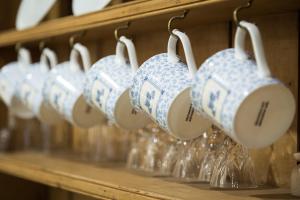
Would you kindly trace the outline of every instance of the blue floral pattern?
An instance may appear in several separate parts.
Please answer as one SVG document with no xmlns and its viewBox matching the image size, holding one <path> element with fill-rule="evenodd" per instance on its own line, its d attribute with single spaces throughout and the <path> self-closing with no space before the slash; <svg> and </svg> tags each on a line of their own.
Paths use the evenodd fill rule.
<svg viewBox="0 0 300 200">
<path fill-rule="evenodd" d="M 111 55 L 101 59 L 95 63 L 87 73 L 86 75 L 84 91 L 84 96 L 88 104 L 99 109 L 105 114 L 107 118 L 114 122 L 115 122 L 114 111 L 115 106 L 117 101 L 122 94 L 132 85 L 132 81 L 133 77 L 131 67 L 128 63 L 124 64 L 120 63 L 115 55 Z M 93 95 L 93 89 L 97 92 Z"/>
<path fill-rule="evenodd" d="M 279 81 L 273 78 L 262 78 L 258 75 L 257 68 L 255 61 L 249 58 L 244 60 L 237 59 L 235 56 L 235 49 L 227 49 L 217 53 L 206 60 L 201 66 L 197 73 L 196 73 L 191 92 L 192 103 L 196 110 L 202 114 L 202 115 L 211 119 L 228 133 L 233 132 L 233 121 L 238 108 L 241 103 L 249 93 L 263 86 L 280 83 Z M 204 98 L 206 94 L 210 95 L 209 101 Z M 205 87 L 209 82 L 213 82 L 210 87 Z M 216 92 L 216 89 L 220 89 L 220 93 Z M 219 100 L 222 95 L 222 101 Z M 215 116 L 217 115 L 221 116 L 218 118 Z"/>
<path fill-rule="evenodd" d="M 216 117 L 216 105 L 215 107 L 216 102 L 218 99 L 220 95 L 220 91 L 219 90 L 215 92 L 210 92 L 210 96 L 208 106 L 211 110 L 214 117 L 215 115 Z"/>
<path fill-rule="evenodd" d="M 83 71 L 74 71 L 70 70 L 70 62 L 66 62 L 59 64 L 48 73 L 47 80 L 44 85 L 43 90 L 43 97 L 47 103 L 53 107 L 66 119 L 70 122 L 73 123 L 72 113 L 74 105 L 76 101 L 82 93 L 83 89 L 85 74 Z"/>
<path fill-rule="evenodd" d="M 168 117 L 167 117 L 171 104 L 178 95 L 184 90 L 190 87 L 192 83 L 192 79 L 189 75 L 187 65 L 180 61 L 175 63 L 169 61 L 167 53 L 163 53 L 154 56 L 144 62 L 138 70 L 133 80 L 134 83 L 131 88 L 130 93 L 131 100 L 132 104 L 135 108 L 139 110 L 143 110 L 149 114 L 152 118 L 155 121 L 164 129 L 171 132 L 168 126 L 167 121 Z M 143 90 L 146 95 L 144 98 L 140 91 Z M 150 86 L 145 87 L 145 84 L 149 84 Z M 172 77 L 172 81 L 170 81 L 170 77 Z"/>
<path fill-rule="evenodd" d="M 40 67 L 40 63 L 35 63 L 31 65 L 25 78 L 19 83 L 17 93 L 18 98 L 30 109 L 31 109 L 36 116 L 40 115 L 39 114 L 39 109 L 41 105 L 42 101 L 42 89 L 44 84 L 46 80 L 47 74 L 48 72 L 44 70 Z M 34 80 L 34 82 L 31 81 Z"/>
<path fill-rule="evenodd" d="M 0 71 L 0 86 L 1 88 L 0 95 L 3 100 L 7 106 L 10 106 L 10 101 L 13 96 L 17 96 L 17 89 L 20 82 L 26 77 L 24 76 L 27 72 L 28 68 L 24 66 L 20 65 L 22 64 L 18 62 L 12 62 L 2 67 Z"/>
</svg>

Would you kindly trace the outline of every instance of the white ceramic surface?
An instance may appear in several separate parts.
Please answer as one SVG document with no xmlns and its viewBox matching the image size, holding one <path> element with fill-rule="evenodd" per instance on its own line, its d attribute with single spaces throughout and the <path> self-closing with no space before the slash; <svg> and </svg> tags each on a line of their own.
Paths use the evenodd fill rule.
<svg viewBox="0 0 300 200">
<path fill-rule="evenodd" d="M 106 6 L 112 1 L 110 0 L 73 0 L 72 3 L 72 10 L 74 15 L 76 16 L 86 14 L 92 12 L 98 11 L 102 9 Z"/>
<path fill-rule="evenodd" d="M 285 133 L 291 124 L 295 113 L 295 100 L 290 90 L 282 83 L 278 80 L 272 77 L 265 57 L 262 41 L 258 28 L 253 24 L 243 21 L 242 20 L 241 25 L 246 28 L 238 28 L 235 37 L 235 45 L 234 49 L 226 49 L 215 54 L 206 60 L 201 66 L 195 77 L 192 89 L 191 96 L 195 109 L 201 114 L 211 119 L 231 137 L 236 141 L 250 148 L 261 148 L 269 145 Z M 247 31 L 250 35 L 255 55 L 255 61 L 245 53 L 245 42 Z"/>
<path fill-rule="evenodd" d="M 46 15 L 54 4 L 55 4 L 56 0 L 22 0 L 19 7 L 16 19 L 16 26 L 17 30 L 20 30 L 32 27 L 38 24 Z"/>
<path fill-rule="evenodd" d="M 84 94 L 87 101 L 90 105 L 97 108 L 103 112 L 109 120 L 115 123 L 120 127 L 129 130 L 134 130 L 143 127 L 151 121 L 143 112 L 136 112 L 130 103 L 129 90 L 133 82 L 133 76 L 135 75 L 138 65 L 135 48 L 133 42 L 125 37 L 123 35 L 117 45 L 115 55 L 106 56 L 95 63 L 87 73 L 86 77 L 85 90 Z M 129 56 L 129 61 L 128 63 L 124 55 L 126 48 Z"/>
<path fill-rule="evenodd" d="M 196 67 L 190 42 L 187 35 L 177 30 L 173 30 L 173 32 L 177 37 L 171 35 L 168 44 L 168 52 L 156 55 L 152 57 L 143 63 L 138 70 L 133 80 L 133 86 L 131 87 L 130 96 L 133 104 L 136 109 L 144 111 L 157 123 L 164 129 L 176 137 L 183 139 L 189 139 L 196 138 L 209 128 L 212 124 L 208 120 L 199 115 L 195 115 L 189 94 Z M 176 50 L 176 44 L 179 38 L 182 43 L 187 61 L 187 65 L 181 61 L 177 55 Z"/>
<path fill-rule="evenodd" d="M 42 92 L 43 86 L 47 78 L 50 68 L 54 67 L 57 63 L 57 59 L 55 53 L 46 47 L 42 52 L 40 62 L 32 64 L 29 68 L 24 79 L 18 84 L 17 89 L 17 95 L 20 101 L 25 105 L 36 115 L 38 119 L 42 121 L 43 123 L 51 125 L 59 123 L 62 119 L 58 112 L 46 103 L 43 97 Z M 50 66 L 46 63 L 48 59 Z"/>
<path fill-rule="evenodd" d="M 71 52 L 69 61 L 59 64 L 51 70 L 48 77 L 43 89 L 43 94 L 46 101 L 49 104 L 61 114 L 67 120 L 74 125 L 83 128 L 89 128 L 94 126 L 103 122 L 104 117 L 101 112 L 89 106 L 86 102 L 83 96 L 83 91 L 85 76 L 85 72 L 90 66 L 90 60 L 89 53 L 86 47 L 78 43 L 74 45 L 74 46 Z M 79 55 L 82 58 L 83 70 L 80 67 L 78 60 Z"/>
<path fill-rule="evenodd" d="M 21 118 L 28 119 L 34 117 L 33 113 L 30 109 L 17 98 L 17 88 L 20 82 L 24 79 L 29 67 L 30 67 L 31 60 L 30 53 L 27 49 L 21 48 L 18 52 L 18 61 L 14 62 L 12 62 L 2 67 L 2 68 L 0 72 L 0 94 L 1 98 L 4 102 L 9 108 L 12 114 L 16 116 Z"/>
</svg>

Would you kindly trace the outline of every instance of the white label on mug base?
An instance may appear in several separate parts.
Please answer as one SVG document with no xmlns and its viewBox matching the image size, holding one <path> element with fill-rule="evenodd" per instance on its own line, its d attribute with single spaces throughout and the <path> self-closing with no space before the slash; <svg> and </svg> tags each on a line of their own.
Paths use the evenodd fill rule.
<svg viewBox="0 0 300 200">
<path fill-rule="evenodd" d="M 254 125 L 258 127 L 262 126 L 263 121 L 265 116 L 265 114 L 269 105 L 269 101 L 263 101 L 261 104 L 260 109 L 259 111 L 256 119 Z"/>
<path fill-rule="evenodd" d="M 221 115 L 223 104 L 228 93 L 228 90 L 222 85 L 216 81 L 212 79 L 209 79 L 206 83 L 203 94 L 203 108 L 205 112 L 215 119 L 220 123 L 221 121 Z"/>
<path fill-rule="evenodd" d="M 59 87 L 55 85 L 51 88 L 50 97 L 50 101 L 51 105 L 55 108 L 60 112 L 63 112 L 64 108 L 64 103 L 66 98 L 66 94 L 65 94 L 64 90 Z"/>
<path fill-rule="evenodd" d="M 106 103 L 111 90 L 110 89 L 110 88 L 103 83 L 98 80 L 96 80 L 93 85 L 92 90 L 92 102 L 99 108 L 104 112 L 106 111 Z"/>
<path fill-rule="evenodd" d="M 34 89 L 35 88 L 33 88 L 29 85 L 25 83 L 21 87 L 21 93 L 20 95 L 24 102 L 25 102 L 26 106 L 30 108 L 31 109 L 33 109 L 34 99 L 36 93 Z"/>
<path fill-rule="evenodd" d="M 162 92 L 161 91 L 158 87 L 149 81 L 147 80 L 146 79 L 142 86 L 140 93 L 141 94 L 140 99 L 140 104 L 143 110 L 144 110 L 148 113 L 155 119 L 156 117 L 156 111 L 158 103 L 159 100 Z"/>
</svg>

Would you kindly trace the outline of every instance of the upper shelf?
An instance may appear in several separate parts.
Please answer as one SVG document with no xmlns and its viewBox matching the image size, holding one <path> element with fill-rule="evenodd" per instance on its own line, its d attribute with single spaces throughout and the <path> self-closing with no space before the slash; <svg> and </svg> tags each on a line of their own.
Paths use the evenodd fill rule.
<svg viewBox="0 0 300 200">
<path fill-rule="evenodd" d="M 246 1 L 238 0 L 137 0 L 127 3 L 121 4 L 105 9 L 101 11 L 77 17 L 71 16 L 61 18 L 41 23 L 41 24 L 33 28 L 20 31 L 11 30 L 0 33 L 0 47 L 11 45 L 18 43 L 31 42 L 41 40 L 47 38 L 70 34 L 79 31 L 90 29 L 95 29 L 95 31 L 89 31 L 89 35 L 95 37 L 103 37 L 112 31 L 117 24 L 128 21 L 135 21 L 131 31 L 145 31 L 164 26 L 166 26 L 166 21 L 174 12 L 189 8 L 191 11 L 187 19 L 188 24 L 206 22 L 220 20 L 228 20 L 232 18 L 232 13 L 235 8 Z M 250 9 L 241 11 L 243 15 L 255 15 L 275 13 L 286 12 L 300 9 L 300 0 L 256 0 Z"/>
<path fill-rule="evenodd" d="M 207 184 L 182 184 L 168 178 L 160 178 L 140 176 L 115 165 L 97 166 L 77 162 L 38 153 L 30 152 L 18 152 L 20 153 L 4 154 L 0 155 L 0 171 L 9 174 L 32 181 L 74 192 L 102 199 L 129 200 L 127 199 L 148 200 L 152 199 L 169 200 L 174 199 L 179 200 L 183 199 L 188 200 L 197 200 L 201 199 L 218 200 L 222 199 L 239 200 L 245 199 L 248 200 L 254 200 L 271 198 L 278 199 L 293 199 L 288 189 L 270 188 L 251 190 L 211 190 Z"/>
</svg>

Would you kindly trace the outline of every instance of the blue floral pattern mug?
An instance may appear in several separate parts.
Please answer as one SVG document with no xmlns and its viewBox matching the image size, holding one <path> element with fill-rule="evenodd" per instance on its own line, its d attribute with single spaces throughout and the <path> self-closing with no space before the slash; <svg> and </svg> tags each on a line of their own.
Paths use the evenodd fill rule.
<svg viewBox="0 0 300 200">
<path fill-rule="evenodd" d="M 196 67 L 189 39 L 187 35 L 177 30 L 173 30 L 173 32 L 176 36 L 171 35 L 168 44 L 168 53 L 164 53 L 153 56 L 142 64 L 134 77 L 130 94 L 132 103 L 136 109 L 144 111 L 156 122 L 164 129 L 176 137 L 182 139 L 191 139 L 199 136 L 211 126 L 210 120 L 194 114 L 194 109 L 189 94 Z M 186 64 L 179 60 L 178 56 L 176 54 L 176 44 L 179 38 L 183 45 L 187 62 Z"/>
<path fill-rule="evenodd" d="M 21 48 L 18 52 L 18 61 L 10 63 L 2 67 L 0 74 L 0 96 L 4 102 L 9 108 L 11 113 L 16 116 L 25 119 L 33 118 L 34 114 L 27 106 L 20 101 L 17 95 L 17 91 L 19 84 L 25 77 L 27 73 L 31 66 L 30 64 L 31 62 L 30 52 L 26 48 Z"/>
<path fill-rule="evenodd" d="M 105 57 L 96 62 L 87 73 L 85 85 L 84 95 L 88 103 L 92 106 L 102 111 L 108 119 L 116 124 L 120 127 L 128 130 L 132 130 L 144 127 L 151 120 L 142 112 L 138 112 L 131 106 L 129 95 L 129 89 L 133 83 L 133 77 L 135 74 L 138 67 L 135 48 L 132 41 L 123 36 L 119 38 L 122 41 L 117 43 L 116 54 Z M 124 54 L 125 47 L 127 48 L 130 64 L 126 60 Z"/>
<path fill-rule="evenodd" d="M 17 95 L 20 101 L 25 105 L 36 115 L 38 119 L 45 123 L 50 125 L 59 123 L 62 119 L 62 118 L 57 111 L 47 104 L 44 100 L 42 93 L 43 86 L 47 79 L 46 79 L 49 72 L 49 68 L 47 64 L 47 59 L 48 59 L 51 67 L 54 67 L 57 63 L 57 59 L 55 53 L 46 47 L 41 54 L 41 59 L 39 63 L 32 64 L 29 68 L 27 73 L 24 79 L 18 84 L 17 88 Z"/>
<path fill-rule="evenodd" d="M 90 65 L 90 59 L 89 54 L 87 48 L 77 42 L 74 46 L 71 52 L 70 61 L 59 64 L 55 67 L 51 69 L 43 88 L 43 92 L 44 98 L 47 104 L 50 105 L 67 120 L 74 125 L 84 128 L 88 128 L 96 125 L 102 123 L 104 118 L 101 112 L 89 106 L 86 102 L 83 96 L 85 73 Z M 81 55 L 84 71 L 81 70 L 77 58 L 80 54 Z"/>
<path fill-rule="evenodd" d="M 295 100 L 290 90 L 282 83 L 278 79 L 272 78 L 265 57 L 260 34 L 258 28 L 253 24 L 243 21 L 240 23 L 244 28 L 238 27 L 235 38 L 235 48 L 223 50 L 208 58 L 201 66 L 199 70 L 196 74 L 191 92 L 191 96 L 194 107 L 201 114 L 211 119 L 231 137 L 236 141 L 250 148 L 257 148 L 264 147 L 271 144 L 283 134 L 289 127 L 292 122 L 295 112 Z M 249 32 L 253 45 L 256 61 L 250 58 L 245 52 L 244 48 L 245 38 L 247 31 Z"/>
</svg>

